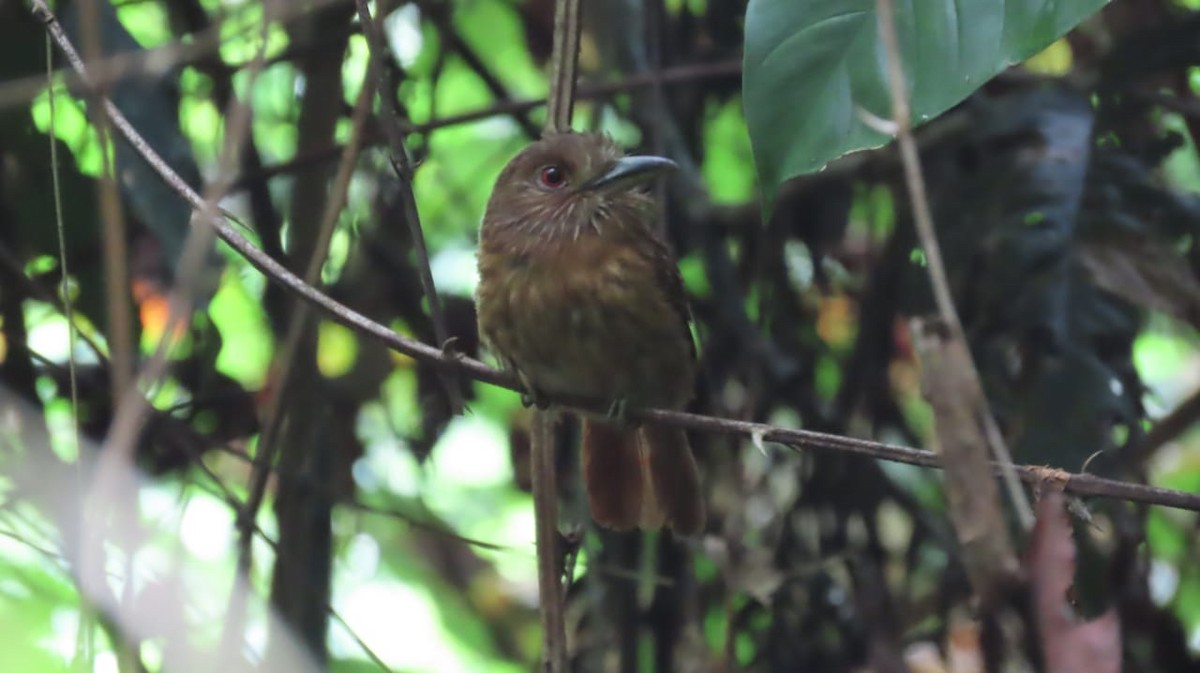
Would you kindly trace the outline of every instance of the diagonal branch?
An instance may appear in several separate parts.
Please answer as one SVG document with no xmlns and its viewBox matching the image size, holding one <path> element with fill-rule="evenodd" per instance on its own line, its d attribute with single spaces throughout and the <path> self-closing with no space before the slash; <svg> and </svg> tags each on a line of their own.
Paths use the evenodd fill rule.
<svg viewBox="0 0 1200 673">
<path fill-rule="evenodd" d="M 371 16 L 367 0 L 356 0 L 357 12 L 368 42 L 370 54 L 368 70 L 378 78 L 377 89 L 385 116 L 382 126 L 388 140 L 391 164 L 398 178 L 400 199 L 416 257 L 416 266 L 424 294 L 427 301 L 435 341 L 448 349 L 451 344 L 441 303 L 433 280 L 428 252 L 412 187 L 413 169 L 405 144 L 396 99 L 397 86 L 384 59 L 387 48 L 379 25 Z M 459 383 L 449 372 L 442 371 L 439 375 L 446 390 L 452 415 L 462 413 L 463 403 Z"/>
<path fill-rule="evenodd" d="M 303 281 L 255 246 L 227 221 L 217 217 L 194 218 L 214 229 L 217 235 L 266 276 L 297 296 L 325 311 L 336 321 L 415 359 L 458 372 L 478 381 L 517 391 L 522 390 L 516 379 L 479 361 L 400 335 L 339 303 Z M 940 458 L 934 452 L 869 440 L 676 411 L 631 408 L 628 413 L 632 420 L 647 420 L 701 432 L 739 436 L 782 444 L 795 449 L 818 448 L 941 470 Z M 1066 491 L 1083 496 L 1099 496 L 1200 512 L 1200 494 L 1133 483 L 1035 466 L 1013 465 L 1016 474 L 1024 482 L 1037 484 L 1048 480 L 1061 484 Z M 203 212 L 204 202 L 162 159 L 109 101 L 105 101 L 115 127 L 164 180 L 198 212 Z M 74 67 L 86 80 L 86 69 L 76 50 L 42 0 L 33 0 L 35 12 Z M 556 402 L 575 411 L 605 413 L 609 406 L 601 401 L 561 398 L 554 398 Z M 994 461 L 989 464 L 995 474 L 1002 465 Z"/>
</svg>

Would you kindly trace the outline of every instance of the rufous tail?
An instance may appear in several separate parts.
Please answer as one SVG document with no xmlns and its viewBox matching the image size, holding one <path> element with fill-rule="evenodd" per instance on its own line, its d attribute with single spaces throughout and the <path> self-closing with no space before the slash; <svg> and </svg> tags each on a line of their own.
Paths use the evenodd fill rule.
<svg viewBox="0 0 1200 673">
<path fill-rule="evenodd" d="M 589 419 L 583 421 L 582 458 L 585 487 L 592 516 L 599 525 L 616 530 L 656 529 L 665 524 L 684 536 L 699 533 L 703 528 L 705 517 L 696 464 L 684 431 L 675 428 L 648 424 L 638 429 Z"/>
<path fill-rule="evenodd" d="M 616 530 L 630 530 L 640 525 L 646 487 L 637 430 L 595 420 L 583 420 L 582 425 L 582 466 L 586 491 L 591 515 L 599 525 Z"/>
<path fill-rule="evenodd" d="M 640 428 L 653 493 L 666 524 L 681 535 L 694 535 L 703 531 L 705 520 L 705 509 L 701 491 L 697 466 L 685 432 L 679 428 L 649 423 Z"/>
</svg>

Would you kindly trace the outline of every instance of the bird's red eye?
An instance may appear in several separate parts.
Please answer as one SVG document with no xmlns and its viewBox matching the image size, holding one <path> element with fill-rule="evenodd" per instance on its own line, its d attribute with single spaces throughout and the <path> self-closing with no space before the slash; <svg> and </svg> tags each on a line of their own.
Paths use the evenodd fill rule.
<svg viewBox="0 0 1200 673">
<path fill-rule="evenodd" d="M 562 187 L 566 182 L 566 176 L 565 171 L 558 166 L 554 165 L 548 165 L 541 169 L 539 175 L 539 179 L 542 186 L 551 189 L 557 189 Z"/>
</svg>

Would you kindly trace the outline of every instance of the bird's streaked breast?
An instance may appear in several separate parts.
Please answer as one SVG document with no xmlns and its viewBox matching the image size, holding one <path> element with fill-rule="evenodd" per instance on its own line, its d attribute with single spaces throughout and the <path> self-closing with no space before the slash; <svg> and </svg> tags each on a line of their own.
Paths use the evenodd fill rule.
<svg viewBox="0 0 1200 673">
<path fill-rule="evenodd" d="M 678 405 L 689 395 L 692 373 L 689 335 L 681 335 L 678 316 L 658 285 L 653 262 L 631 246 L 613 244 L 594 235 L 532 251 L 520 262 L 505 255 L 481 257 L 481 281 L 478 305 L 480 330 L 494 349 L 517 366 L 528 380 L 547 393 L 565 393 L 610 399 L 625 398 L 641 404 Z"/>
</svg>

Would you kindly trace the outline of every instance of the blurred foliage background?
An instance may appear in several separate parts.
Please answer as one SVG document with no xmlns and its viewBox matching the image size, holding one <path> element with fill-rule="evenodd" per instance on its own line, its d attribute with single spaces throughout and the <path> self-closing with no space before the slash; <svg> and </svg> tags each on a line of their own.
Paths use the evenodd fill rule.
<svg viewBox="0 0 1200 673">
<path fill-rule="evenodd" d="M 144 392 L 153 408 L 136 442 L 136 462 L 151 477 L 129 489 L 144 535 L 107 553 L 106 578 L 120 604 L 166 606 L 173 619 L 135 633 L 80 593 L 70 519 L 23 477 L 35 456 L 69 467 L 97 450 L 113 422 L 109 320 L 98 191 L 106 160 L 113 161 L 121 200 L 138 362 L 158 347 L 188 230 L 189 208 L 119 142 L 108 160 L 81 91 L 59 72 L 47 88 L 47 37 L 22 2 L 0 2 L 0 384 L 9 393 L 0 450 L 0 665 L 10 671 L 162 670 L 177 652 L 233 651 L 230 669 L 269 662 L 278 627 L 265 620 L 267 602 L 321 665 L 333 671 L 522 671 L 534 669 L 540 646 L 529 478 L 529 416 L 515 393 L 462 379 L 465 413 L 455 415 L 436 371 L 317 315 L 293 344 L 284 336 L 298 305 L 222 243 L 207 261 L 164 380 Z M 1200 156 L 1200 13 L 1190 0 L 1118 0 L 1025 62 L 1006 70 L 917 132 L 955 297 L 994 412 L 1018 460 L 1200 492 L 1200 340 Z M 779 186 L 765 220 L 741 90 L 746 3 L 735 0 L 587 1 L 575 128 L 605 130 L 632 150 L 671 155 L 684 169 L 659 191 L 694 311 L 702 364 L 692 411 L 928 447 L 932 430 L 905 321 L 932 306 L 894 147 L 856 152 Z M 568 627 L 575 664 L 582 671 L 999 671 L 1003 623 L 976 620 L 936 473 L 853 457 L 695 434 L 711 519 L 701 540 L 597 531 L 586 518 L 569 423 L 559 450 L 565 530 L 579 547 L 568 595 Z M 97 0 L 95 20 L 81 28 L 81 0 L 55 5 L 75 43 L 95 29 L 112 64 L 105 90 L 173 167 L 193 187 L 230 179 L 223 205 L 267 253 L 302 274 L 313 252 L 344 144 L 362 134 L 318 283 L 333 297 L 404 334 L 435 342 L 377 109 L 353 121 L 369 60 L 352 1 Z M 416 169 L 413 187 L 455 350 L 479 357 L 472 301 L 476 231 L 494 178 L 508 158 L 541 131 L 554 8 L 549 0 L 380 0 L 396 91 Z M 1196 671 L 1200 662 L 1200 530 L 1195 513 L 1088 501 L 1091 523 L 1080 523 L 1079 606 L 1086 615 L 1114 605 L 1121 617 L 1125 671 Z M 781 89 L 763 142 L 784 145 L 820 112 Z M 250 134 L 236 148 L 234 177 L 218 170 L 231 100 L 251 106 Z M 252 526 L 253 462 L 270 448 L 278 453 Z M 238 564 L 249 562 L 249 599 L 231 598 Z M 69 273 L 65 295 L 55 216 L 61 214 Z M 77 368 L 78 404 L 70 400 L 70 360 Z M 70 302 L 79 336 L 72 340 L 63 301 Z"/>
</svg>

